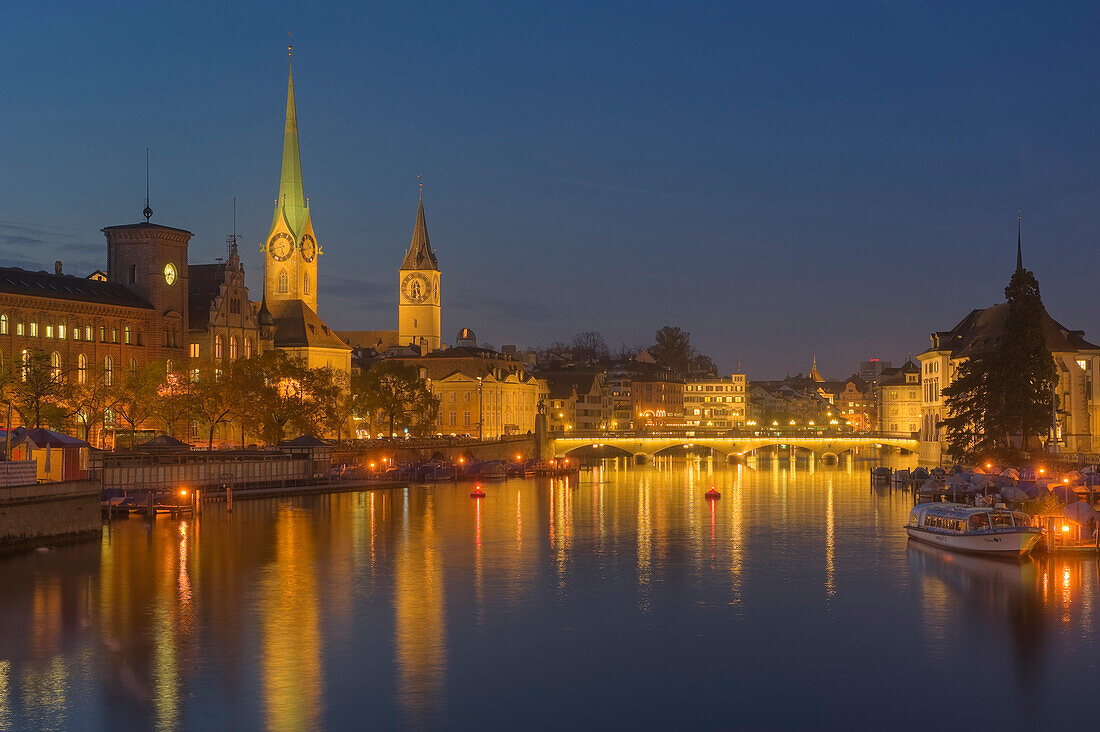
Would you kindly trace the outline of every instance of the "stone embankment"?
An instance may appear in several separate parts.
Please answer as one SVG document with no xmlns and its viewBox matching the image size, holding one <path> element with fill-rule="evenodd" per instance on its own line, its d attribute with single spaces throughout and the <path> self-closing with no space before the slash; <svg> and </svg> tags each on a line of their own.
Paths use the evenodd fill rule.
<svg viewBox="0 0 1100 732">
<path fill-rule="evenodd" d="M 46 541 L 54 543 L 96 536 L 101 530 L 100 494 L 100 481 L 93 480 L 0 487 L 0 548 L 37 545 Z"/>
</svg>

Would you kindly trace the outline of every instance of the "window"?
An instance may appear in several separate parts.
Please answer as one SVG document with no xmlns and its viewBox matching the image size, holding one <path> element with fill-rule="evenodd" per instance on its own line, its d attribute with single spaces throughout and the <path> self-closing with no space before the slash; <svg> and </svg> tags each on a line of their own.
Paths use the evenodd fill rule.
<svg viewBox="0 0 1100 732">
<path fill-rule="evenodd" d="M 57 337 L 60 339 L 65 339 L 67 335 L 66 325 L 62 323 L 57 326 Z"/>
<path fill-rule="evenodd" d="M 453 411 L 449 411 L 449 426 L 456 426 L 456 413 Z"/>
<path fill-rule="evenodd" d="M 310 279 L 309 274 L 307 271 L 303 276 L 303 291 L 306 295 L 310 293 Z"/>
<path fill-rule="evenodd" d="M 215 359 L 219 360 L 223 359 L 223 350 L 224 348 L 223 343 L 223 339 L 221 335 L 217 335 L 215 338 L 215 353 L 214 355 Z"/>
<path fill-rule="evenodd" d="M 190 346 L 190 358 L 198 358 L 200 355 L 200 344 L 196 343 L 192 343 Z"/>
<path fill-rule="evenodd" d="M 192 368 L 190 372 L 190 379 L 192 383 L 197 383 L 199 380 L 199 369 Z"/>
<path fill-rule="evenodd" d="M 113 382 L 113 362 L 111 356 L 107 355 L 104 360 L 104 385 L 111 386 Z"/>
<path fill-rule="evenodd" d="M 89 341 L 93 341 L 93 333 L 92 326 L 85 326 L 84 333 L 84 340 Z"/>
<path fill-rule="evenodd" d="M 30 322 L 30 337 L 38 337 L 39 333 L 38 332 L 38 322 Z"/>
<path fill-rule="evenodd" d="M 51 376 L 56 380 L 61 378 L 61 358 L 60 353 L 55 351 L 56 352 L 51 353 L 50 359 L 51 369 Z"/>
<path fill-rule="evenodd" d="M 48 339 L 53 339 L 55 331 L 53 325 L 47 324 L 45 327 L 45 337 Z"/>
<path fill-rule="evenodd" d="M 166 359 L 166 374 L 171 375 L 173 371 L 174 365 L 172 359 Z"/>
<path fill-rule="evenodd" d="M 223 371 L 219 368 L 215 368 L 214 374 L 215 382 L 220 383 L 222 379 Z"/>
<path fill-rule="evenodd" d="M 287 273 L 284 271 L 280 271 L 277 280 L 277 293 L 283 294 L 288 292 L 289 286 L 289 281 Z"/>
<path fill-rule="evenodd" d="M 131 284 L 136 283 L 137 275 L 137 265 L 130 265 L 129 272 L 129 283 Z"/>
<path fill-rule="evenodd" d="M 20 336 L 24 336 L 24 322 L 19 322 L 16 326 L 16 335 Z"/>
<path fill-rule="evenodd" d="M 85 384 L 87 379 L 87 358 L 85 354 L 79 354 L 77 364 L 78 384 Z"/>
<path fill-rule="evenodd" d="M 471 422 L 471 419 L 470 412 L 464 412 L 464 426 L 470 426 Z"/>
<path fill-rule="evenodd" d="M 5 314 L 0 314 L 0 335 L 8 335 L 8 316 Z"/>
<path fill-rule="evenodd" d="M 129 326 L 125 326 L 124 329 L 124 342 L 127 346 L 131 344 L 131 330 Z"/>
<path fill-rule="evenodd" d="M 236 360 L 238 357 L 238 342 L 235 336 L 231 336 L 229 343 L 229 354 L 230 360 Z"/>
<path fill-rule="evenodd" d="M 250 338 L 246 337 L 244 340 L 244 357 L 247 359 L 252 357 L 252 342 Z"/>
<path fill-rule="evenodd" d="M 106 342 L 106 327 L 101 325 L 99 328 L 99 342 Z"/>
<path fill-rule="evenodd" d="M 1077 363 L 1083 371 L 1084 370 L 1088 370 L 1088 364 L 1086 360 L 1082 359 L 1077 359 Z"/>
<path fill-rule="evenodd" d="M 111 329 L 111 343 L 118 343 L 118 330 L 116 326 Z"/>
<path fill-rule="evenodd" d="M 135 357 L 131 357 L 129 363 L 129 368 L 131 375 L 136 374 L 137 370 L 137 362 Z"/>
</svg>

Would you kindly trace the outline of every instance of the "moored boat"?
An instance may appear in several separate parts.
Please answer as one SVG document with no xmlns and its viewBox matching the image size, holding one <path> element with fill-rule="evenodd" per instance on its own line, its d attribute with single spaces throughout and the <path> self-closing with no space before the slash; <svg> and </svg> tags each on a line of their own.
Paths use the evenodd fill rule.
<svg viewBox="0 0 1100 732">
<path fill-rule="evenodd" d="M 976 507 L 953 503 L 925 503 L 914 506 L 905 529 L 911 539 L 957 551 L 1014 558 L 1026 557 L 1034 548 L 1041 537 L 1041 530 L 1031 525 L 1031 518 L 1026 514 L 1001 508 Z"/>
</svg>

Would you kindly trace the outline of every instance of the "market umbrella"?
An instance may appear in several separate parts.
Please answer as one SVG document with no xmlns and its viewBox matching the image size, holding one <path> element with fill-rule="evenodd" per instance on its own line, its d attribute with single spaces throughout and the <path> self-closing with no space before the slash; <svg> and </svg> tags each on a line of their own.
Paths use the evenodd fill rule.
<svg viewBox="0 0 1100 732">
<path fill-rule="evenodd" d="M 1012 478 L 1018 480 L 1021 476 L 1019 471 L 1013 468 L 1008 468 L 1001 473 L 1002 476 Z"/>
<path fill-rule="evenodd" d="M 1096 519 L 1098 516 L 1097 512 L 1086 502 L 1082 500 L 1078 500 L 1063 507 L 1063 515 L 1075 521 L 1080 524 L 1085 525 L 1092 519 Z"/>
</svg>

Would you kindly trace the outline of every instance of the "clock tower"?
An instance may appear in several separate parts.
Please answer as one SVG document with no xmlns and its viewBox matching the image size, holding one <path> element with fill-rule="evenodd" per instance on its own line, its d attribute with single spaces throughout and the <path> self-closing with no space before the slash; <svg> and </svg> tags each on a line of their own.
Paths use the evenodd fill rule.
<svg viewBox="0 0 1100 732">
<path fill-rule="evenodd" d="M 284 301 L 299 301 L 305 303 L 315 314 L 317 310 L 317 260 L 322 252 L 316 240 L 312 225 L 308 202 L 304 195 L 297 127 L 292 68 L 288 80 L 288 85 L 281 178 L 272 224 L 263 246 L 265 256 L 264 297 L 269 304 Z"/>
<path fill-rule="evenodd" d="M 351 369 L 351 349 L 317 314 L 318 258 L 322 253 L 313 230 L 308 199 L 304 197 L 292 71 L 292 67 L 289 72 L 280 184 L 271 227 L 262 247 L 264 255 L 264 296 L 257 313 L 259 325 L 267 329 L 274 347 L 287 353 L 310 368 L 328 367 L 349 376 Z"/>
<path fill-rule="evenodd" d="M 441 347 L 441 310 L 440 289 L 441 273 L 429 240 L 421 193 L 412 240 L 399 272 L 399 327 L 398 332 L 400 345 L 417 345 L 422 347 L 422 354 L 437 350 Z"/>
</svg>

